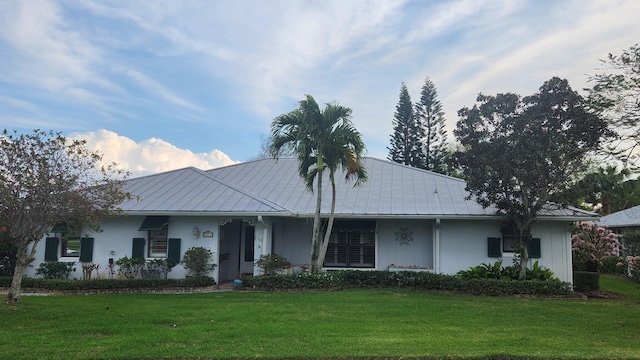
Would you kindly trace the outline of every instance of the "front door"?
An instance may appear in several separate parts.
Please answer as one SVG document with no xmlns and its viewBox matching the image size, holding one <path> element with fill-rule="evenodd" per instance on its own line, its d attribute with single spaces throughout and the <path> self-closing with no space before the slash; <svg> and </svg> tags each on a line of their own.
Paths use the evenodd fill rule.
<svg viewBox="0 0 640 360">
<path fill-rule="evenodd" d="M 240 247 L 240 272 L 243 274 L 253 274 L 254 264 L 254 253 L 255 231 L 255 227 L 248 224 L 243 223 L 242 225 Z"/>
</svg>

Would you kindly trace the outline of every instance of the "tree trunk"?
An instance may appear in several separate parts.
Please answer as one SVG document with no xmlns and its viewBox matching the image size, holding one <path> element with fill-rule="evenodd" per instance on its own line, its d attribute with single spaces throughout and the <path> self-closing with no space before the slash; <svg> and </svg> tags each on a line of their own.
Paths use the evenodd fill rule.
<svg viewBox="0 0 640 360">
<path fill-rule="evenodd" d="M 523 238 L 522 245 L 521 254 L 520 265 L 519 280 L 525 280 L 526 276 L 527 266 L 529 258 L 527 246 L 528 244 L 528 237 L 526 241 Z"/>
<path fill-rule="evenodd" d="M 5 301 L 7 303 L 20 303 L 21 299 L 21 284 L 23 276 L 27 267 L 31 261 L 29 261 L 27 255 L 28 245 L 24 245 L 21 243 L 18 247 L 16 254 L 16 265 L 14 269 L 14 273 L 12 283 L 6 298 Z"/>
<path fill-rule="evenodd" d="M 311 249 L 311 272 L 316 273 L 320 272 L 322 267 L 317 267 L 317 261 L 319 257 L 320 248 L 319 244 L 320 240 L 320 225 L 321 221 L 320 216 L 321 207 L 322 191 L 322 182 L 323 174 L 322 163 L 319 155 L 318 166 L 317 179 L 317 189 L 316 193 L 317 197 L 316 202 L 316 209 L 314 219 L 313 231 Z"/>
<path fill-rule="evenodd" d="M 331 205 L 330 214 L 325 235 L 321 247 L 317 261 L 317 268 L 322 269 L 328 245 L 330 241 L 335 212 L 336 196 L 336 191 L 335 180 L 333 170 L 330 170 L 330 180 L 332 191 L 332 200 Z"/>
</svg>

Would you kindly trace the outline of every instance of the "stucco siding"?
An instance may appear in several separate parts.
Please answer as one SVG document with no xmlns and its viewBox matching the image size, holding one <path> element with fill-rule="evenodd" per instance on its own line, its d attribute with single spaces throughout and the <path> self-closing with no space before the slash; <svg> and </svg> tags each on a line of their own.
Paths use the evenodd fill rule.
<svg viewBox="0 0 640 360">
<path fill-rule="evenodd" d="M 433 267 L 433 232 L 432 228 L 433 220 L 378 220 L 377 231 L 377 264 L 376 268 L 380 270 L 386 270 L 392 264 L 399 266 L 408 266 L 429 267 Z M 410 235 L 410 240 L 402 241 L 402 233 Z"/>
</svg>

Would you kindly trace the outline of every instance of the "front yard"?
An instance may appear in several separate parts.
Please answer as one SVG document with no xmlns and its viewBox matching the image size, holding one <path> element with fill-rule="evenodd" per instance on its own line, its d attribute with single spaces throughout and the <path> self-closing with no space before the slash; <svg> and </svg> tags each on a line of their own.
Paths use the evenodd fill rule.
<svg viewBox="0 0 640 360">
<path fill-rule="evenodd" d="M 404 289 L 375 289 L 317 292 L 234 292 L 201 294 L 24 296 L 19 306 L 3 304 L 0 308 L 0 358 L 24 359 L 41 358 L 55 359 L 92 358 L 352 358 L 374 357 L 407 358 L 577 358 L 640 358 L 640 286 L 612 277 L 603 277 L 602 289 L 624 294 L 621 299 L 552 299 L 505 297 L 482 297 Z"/>
</svg>

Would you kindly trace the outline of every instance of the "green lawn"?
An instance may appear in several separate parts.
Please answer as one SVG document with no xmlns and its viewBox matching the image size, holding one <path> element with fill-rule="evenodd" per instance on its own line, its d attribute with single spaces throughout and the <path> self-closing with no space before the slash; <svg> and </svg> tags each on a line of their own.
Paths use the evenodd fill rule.
<svg viewBox="0 0 640 360">
<path fill-rule="evenodd" d="M 201 294 L 149 295 L 36 296 L 24 296 L 20 306 L 3 304 L 0 308 L 0 359 L 66 358 L 259 358 L 309 357 L 320 358 L 371 357 L 438 357 L 473 358 L 502 355 L 539 358 L 640 358 L 640 287 L 611 276 L 602 279 L 603 290 L 612 290 L 624 294 L 624 298 L 613 300 L 547 299 L 478 297 L 412 290 L 359 290 L 295 293 L 237 292 Z"/>
</svg>

